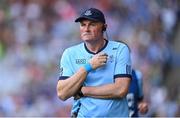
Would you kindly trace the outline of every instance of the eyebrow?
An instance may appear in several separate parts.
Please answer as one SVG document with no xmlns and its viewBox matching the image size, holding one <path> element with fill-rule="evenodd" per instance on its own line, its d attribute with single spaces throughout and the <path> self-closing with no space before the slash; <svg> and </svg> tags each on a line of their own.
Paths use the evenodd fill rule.
<svg viewBox="0 0 180 118">
<path fill-rule="evenodd" d="M 95 21 L 90 21 L 89 24 L 95 24 L 93 23 L 97 24 L 99 22 Z M 80 22 L 80 24 L 86 24 L 84 22 Z"/>
</svg>

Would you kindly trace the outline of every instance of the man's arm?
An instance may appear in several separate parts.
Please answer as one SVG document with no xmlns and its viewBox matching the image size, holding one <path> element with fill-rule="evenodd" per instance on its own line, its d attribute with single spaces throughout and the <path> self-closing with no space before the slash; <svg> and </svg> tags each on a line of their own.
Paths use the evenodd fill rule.
<svg viewBox="0 0 180 118">
<path fill-rule="evenodd" d="M 82 84 L 84 81 L 87 75 L 87 72 L 86 71 L 82 66 L 74 75 L 64 80 L 59 80 L 57 86 L 57 93 L 58 97 L 62 100 L 65 100 L 71 97 L 77 93 L 82 85 Z"/>
<path fill-rule="evenodd" d="M 85 80 L 88 73 L 86 69 L 84 68 L 86 67 L 81 67 L 77 72 L 70 77 L 67 78 L 63 80 L 59 80 L 57 86 L 57 93 L 58 97 L 62 100 L 65 100 L 77 94 L 82 85 Z M 107 55 L 104 53 L 100 53 L 96 55 L 90 60 L 90 62 L 89 63 L 91 67 L 92 65 L 92 69 L 96 69 L 100 67 L 105 65 L 105 63 L 107 60 Z M 64 60 L 62 61 L 67 61 L 65 60 Z M 69 63 L 67 62 L 66 62 L 64 63 Z M 66 68 L 68 68 L 67 66 Z"/>
<path fill-rule="evenodd" d="M 121 98 L 125 96 L 126 96 L 127 92 L 128 94 L 128 90 L 130 83 L 130 81 L 131 79 L 127 77 L 122 77 L 120 78 L 121 77 L 115 79 L 115 83 L 103 85 L 102 86 L 90 87 L 82 87 L 82 89 L 81 90 L 84 95 L 85 96 L 97 98 L 105 98 L 103 99 L 112 98 Z"/>
<path fill-rule="evenodd" d="M 137 77 L 138 87 L 138 99 L 139 97 L 138 102 L 138 109 L 140 113 L 144 115 L 145 114 L 148 112 L 148 103 L 144 101 L 143 95 L 144 97 L 143 90 L 143 77 L 141 72 L 137 70 L 135 72 Z"/>
<path fill-rule="evenodd" d="M 148 103 L 142 100 L 142 101 L 139 102 L 138 105 L 139 112 L 144 115 L 145 114 L 148 112 Z"/>
<path fill-rule="evenodd" d="M 120 48 L 117 53 L 117 57 L 115 68 L 115 74 L 114 72 L 115 81 L 116 82 L 100 86 L 92 87 L 82 87 L 82 93 L 86 96 L 97 98 L 105 98 L 103 99 L 110 98 L 120 98 L 125 97 L 126 93 L 127 94 L 131 79 L 131 63 L 129 49 L 125 44 L 123 47 L 124 48 Z"/>
</svg>

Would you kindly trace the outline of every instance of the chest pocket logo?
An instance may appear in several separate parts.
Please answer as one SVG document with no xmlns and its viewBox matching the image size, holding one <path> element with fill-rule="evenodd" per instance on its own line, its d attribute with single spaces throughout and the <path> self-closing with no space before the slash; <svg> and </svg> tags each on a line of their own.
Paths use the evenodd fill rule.
<svg viewBox="0 0 180 118">
<path fill-rule="evenodd" d="M 114 60 L 114 56 L 112 55 L 110 55 L 108 59 L 108 61 L 112 63 Z"/>
<path fill-rule="evenodd" d="M 76 64 L 86 64 L 86 59 L 76 59 Z"/>
</svg>

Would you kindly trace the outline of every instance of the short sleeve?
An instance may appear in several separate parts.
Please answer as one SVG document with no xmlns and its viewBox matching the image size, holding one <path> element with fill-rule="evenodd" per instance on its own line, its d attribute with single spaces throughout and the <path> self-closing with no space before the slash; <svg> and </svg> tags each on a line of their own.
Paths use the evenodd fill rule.
<svg viewBox="0 0 180 118">
<path fill-rule="evenodd" d="M 123 77 L 127 77 L 131 78 L 131 71 L 132 73 L 131 65 L 130 52 L 128 47 L 126 46 L 128 45 L 123 45 L 123 46 L 122 48 L 118 50 L 116 59 L 115 72 L 114 78 Z"/>
<path fill-rule="evenodd" d="M 65 50 L 61 58 L 60 65 L 60 75 L 59 73 L 60 77 L 59 75 L 59 80 L 65 79 L 71 76 L 72 76 L 73 72 L 71 68 L 72 68 L 71 62 L 70 59 L 70 54 L 68 50 Z"/>
</svg>

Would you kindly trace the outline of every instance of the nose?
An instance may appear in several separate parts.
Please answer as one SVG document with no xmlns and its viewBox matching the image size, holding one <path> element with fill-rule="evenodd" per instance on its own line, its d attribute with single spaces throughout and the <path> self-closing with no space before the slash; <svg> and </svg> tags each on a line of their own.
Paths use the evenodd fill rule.
<svg viewBox="0 0 180 118">
<path fill-rule="evenodd" d="M 88 32 L 89 30 L 89 26 L 88 25 L 84 27 L 84 31 Z"/>
</svg>

